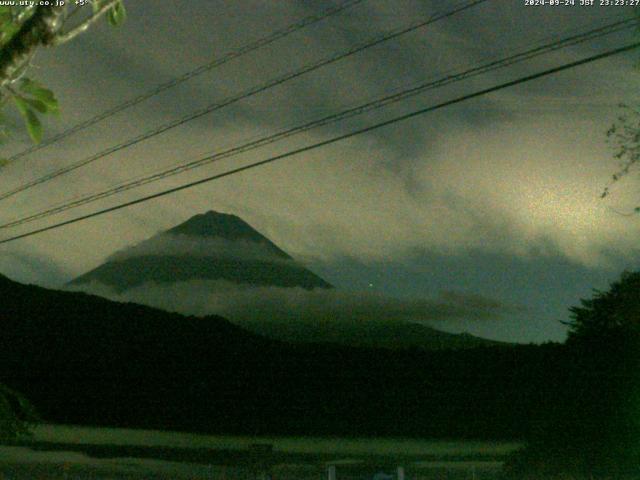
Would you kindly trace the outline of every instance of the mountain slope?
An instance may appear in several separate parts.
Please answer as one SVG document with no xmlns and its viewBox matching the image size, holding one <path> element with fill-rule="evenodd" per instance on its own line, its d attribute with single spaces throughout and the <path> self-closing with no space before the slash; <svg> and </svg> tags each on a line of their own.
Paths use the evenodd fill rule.
<svg viewBox="0 0 640 480">
<path fill-rule="evenodd" d="M 312 343 L 324 342 L 352 346 L 397 349 L 419 348 L 426 349 L 458 349 L 492 345 L 498 343 L 472 336 L 446 333 L 424 325 L 402 321 L 382 308 L 374 307 L 354 318 L 357 302 L 378 301 L 374 298 L 352 294 L 346 300 L 345 293 L 332 289 L 331 285 L 299 264 L 289 255 L 237 216 L 210 211 L 112 255 L 102 265 L 70 282 L 70 286 L 100 293 L 115 299 L 125 299 L 187 314 L 220 313 L 233 322 L 255 333 L 278 340 Z M 208 307 L 194 310 L 194 305 L 204 304 Z M 100 284 L 109 287 L 108 291 L 101 289 Z M 243 288 L 245 293 L 234 297 Z"/>
<path fill-rule="evenodd" d="M 80 285 L 94 282 L 109 286 L 120 292 L 148 282 L 165 283 L 193 280 L 222 280 L 237 284 L 257 286 L 300 287 L 307 289 L 332 287 L 331 285 L 293 260 L 290 256 L 237 216 L 210 211 L 193 217 L 181 224 L 111 256 L 105 263 L 71 281 L 70 285 Z"/>
</svg>

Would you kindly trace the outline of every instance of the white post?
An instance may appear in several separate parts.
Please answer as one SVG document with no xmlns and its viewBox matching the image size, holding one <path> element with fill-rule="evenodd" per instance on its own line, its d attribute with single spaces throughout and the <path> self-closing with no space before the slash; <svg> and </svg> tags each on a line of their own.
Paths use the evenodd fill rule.
<svg viewBox="0 0 640 480">
<path fill-rule="evenodd" d="M 405 471 L 403 466 L 398 466 L 397 469 L 397 480 L 405 480 Z"/>
<path fill-rule="evenodd" d="M 329 465 L 328 468 L 328 480 L 336 480 L 336 466 L 334 465 Z"/>
</svg>

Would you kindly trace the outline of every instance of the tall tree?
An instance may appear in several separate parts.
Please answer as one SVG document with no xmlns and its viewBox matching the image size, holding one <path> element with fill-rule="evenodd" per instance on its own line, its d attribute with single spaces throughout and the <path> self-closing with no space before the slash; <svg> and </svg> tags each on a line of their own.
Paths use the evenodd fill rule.
<svg viewBox="0 0 640 480">
<path fill-rule="evenodd" d="M 624 271 L 621 276 L 620 280 L 611 283 L 609 290 L 605 292 L 595 290 L 591 299 L 582 299 L 579 306 L 575 306 L 568 309 L 571 313 L 570 321 L 565 322 L 569 327 L 569 334 L 568 341 L 574 343 L 595 342 L 602 343 L 606 339 L 618 342 L 636 342 L 640 334 L 640 272 L 634 272 Z"/>
<path fill-rule="evenodd" d="M 515 478 L 557 478 L 552 475 L 571 475 L 578 478 L 636 478 L 640 467 L 640 345 L 640 272 L 624 272 L 619 280 L 612 283 L 607 291 L 595 291 L 591 298 L 581 300 L 579 305 L 570 308 L 569 333 L 565 348 L 564 361 L 556 368 L 563 373 L 564 385 L 556 395 L 555 407 L 546 412 L 540 422 L 540 428 L 534 435 L 527 448 L 514 458 L 511 468 Z"/>
</svg>

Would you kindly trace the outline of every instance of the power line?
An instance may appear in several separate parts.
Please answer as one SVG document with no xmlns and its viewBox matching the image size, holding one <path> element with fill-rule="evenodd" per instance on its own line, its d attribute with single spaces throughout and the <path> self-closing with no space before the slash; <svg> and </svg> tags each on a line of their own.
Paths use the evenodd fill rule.
<svg viewBox="0 0 640 480">
<path fill-rule="evenodd" d="M 179 119 L 175 120 L 137 136 L 120 144 L 108 148 L 94 155 L 52 172 L 4 193 L 0 194 L 0 200 L 2 200 L 76 170 L 107 156 L 127 148 L 220 109 L 275 87 L 313 71 L 395 38 L 454 15 L 460 12 L 485 2 L 489 0 L 472 0 L 464 5 L 441 14 L 437 14 L 413 23 L 407 27 L 396 29 L 352 47 L 346 50 L 307 65 L 299 69 L 276 78 L 215 103 L 209 105 Z"/>
<path fill-rule="evenodd" d="M 6 162 L 13 161 L 40 150 L 73 134 L 81 131 L 106 119 L 124 110 L 134 106 L 167 90 L 220 66 L 270 44 L 306 27 L 335 15 L 366 0 L 348 0 L 340 4 L 329 8 L 319 13 L 305 17 L 300 20 L 255 41 L 247 44 L 234 51 L 229 52 L 224 55 L 157 86 L 150 90 L 130 99 L 88 119 L 80 122 L 64 131 L 9 157 Z"/>
<path fill-rule="evenodd" d="M 457 73 L 448 75 L 435 81 L 426 82 L 387 96 L 281 131 L 211 155 L 206 157 L 132 180 L 106 190 L 63 203 L 39 212 L 0 225 L 0 230 L 28 223 L 112 196 L 119 193 L 178 174 L 270 144 L 311 129 L 333 123 L 362 114 L 443 86 L 521 62 L 564 48 L 630 28 L 636 25 L 635 19 L 624 19 L 578 34 L 567 37 L 497 60 Z"/>
<path fill-rule="evenodd" d="M 529 75 L 507 82 L 428 107 L 424 108 L 366 127 L 341 135 L 256 162 L 188 183 L 94 212 L 18 235 L 0 240 L 0 244 L 6 243 L 55 229 L 148 201 L 242 172 L 310 151 L 403 121 L 452 105 L 504 89 L 573 68 L 635 49 L 640 47 L 640 41 L 630 44 L 576 61 Z"/>
</svg>

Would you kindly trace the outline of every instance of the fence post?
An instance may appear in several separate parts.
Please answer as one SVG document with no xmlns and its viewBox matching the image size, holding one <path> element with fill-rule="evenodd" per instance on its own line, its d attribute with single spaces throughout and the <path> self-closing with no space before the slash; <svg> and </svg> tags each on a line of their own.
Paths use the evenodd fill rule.
<svg viewBox="0 0 640 480">
<path fill-rule="evenodd" d="M 328 476 L 328 480 L 336 480 L 336 466 L 334 465 L 329 465 L 327 470 Z"/>
</svg>

